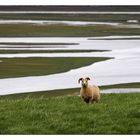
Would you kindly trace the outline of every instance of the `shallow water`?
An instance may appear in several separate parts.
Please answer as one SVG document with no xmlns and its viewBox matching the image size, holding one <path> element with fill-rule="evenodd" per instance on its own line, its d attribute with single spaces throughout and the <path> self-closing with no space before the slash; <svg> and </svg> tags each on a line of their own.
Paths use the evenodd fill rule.
<svg viewBox="0 0 140 140">
<path fill-rule="evenodd" d="M 37 24 L 41 26 L 42 25 L 46 25 L 61 24 L 73 26 L 84 26 L 91 25 L 89 26 L 93 25 L 91 26 L 98 25 L 108 25 L 117 27 L 128 28 L 140 28 L 140 25 L 138 23 L 136 24 L 137 23 L 133 24 L 135 23 L 128 24 L 127 22 L 125 23 L 109 22 L 94 22 L 90 21 L 92 22 L 88 21 L 64 21 L 54 20 L 56 21 L 52 20 L 0 20 L 0 24 Z"/>
<path fill-rule="evenodd" d="M 85 77 L 89 76 L 91 79 L 90 84 L 104 85 L 108 85 L 125 83 L 140 82 L 140 40 L 129 40 L 130 36 L 125 36 L 125 40 L 88 40 L 88 38 L 69 38 L 65 37 L 59 38 L 0 38 L 0 42 L 48 42 L 79 43 L 79 45 L 67 45 L 65 49 L 88 49 L 109 50 L 111 51 L 101 52 L 78 53 L 69 53 L 37 54 L 8 54 L 0 55 L 0 57 L 10 58 L 15 57 L 62 57 L 66 56 L 73 57 L 114 57 L 114 59 L 104 61 L 95 63 L 89 66 L 82 67 L 77 69 L 73 69 L 67 72 L 56 74 L 45 76 L 34 76 L 30 77 L 14 78 L 0 79 L 0 93 L 1 95 L 27 92 L 40 91 L 71 88 L 80 87 L 77 80 L 81 77 Z M 130 38 L 139 38 L 139 36 L 134 36 Z M 117 36 L 122 39 L 124 36 Z M 55 49 L 57 48 L 52 48 Z"/>
<path fill-rule="evenodd" d="M 61 21 L 57 20 L 0 20 L 0 24 L 16 24 L 23 23 L 38 24 L 44 24 L 42 25 L 48 24 L 52 24 L 50 25 L 55 24 L 63 24 L 77 26 L 93 25 L 113 25 L 111 26 L 115 25 L 113 26 L 120 25 L 120 23 L 117 23 L 113 22 L 115 23 L 111 22 L 94 22 L 80 21 L 63 21 L 59 20 Z"/>
</svg>

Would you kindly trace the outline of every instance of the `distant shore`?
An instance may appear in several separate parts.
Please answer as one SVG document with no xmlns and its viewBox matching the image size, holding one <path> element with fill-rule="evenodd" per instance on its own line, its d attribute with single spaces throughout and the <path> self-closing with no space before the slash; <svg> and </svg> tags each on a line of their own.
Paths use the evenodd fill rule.
<svg viewBox="0 0 140 140">
<path fill-rule="evenodd" d="M 37 5 L 39 6 L 35 5 L 29 6 L 30 5 L 26 6 L 25 5 L 21 6 L 17 5 L 18 6 L 12 6 L 8 5 L 10 6 L 0 6 L 0 11 L 9 11 L 7 10 L 14 11 L 16 10 L 21 11 L 33 11 L 31 10 L 36 11 L 140 11 L 140 7 L 139 5 L 127 6 L 129 5 L 119 6 L 120 5 L 112 6 L 108 5 L 104 6 L 94 5 L 96 6 L 87 6 L 89 5 L 85 6 L 80 5 L 78 6 L 66 6 L 62 5 L 58 6 L 58 5 L 49 6 L 43 5 L 45 6 Z"/>
</svg>

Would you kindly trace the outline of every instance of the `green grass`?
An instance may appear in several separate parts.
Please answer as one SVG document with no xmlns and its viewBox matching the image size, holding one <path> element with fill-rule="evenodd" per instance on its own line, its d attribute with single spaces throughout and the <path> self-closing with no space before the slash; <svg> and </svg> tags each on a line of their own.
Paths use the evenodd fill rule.
<svg viewBox="0 0 140 140">
<path fill-rule="evenodd" d="M 2 100 L 3 99 L 24 99 L 28 97 L 35 98 L 41 98 L 41 97 L 45 98 L 52 97 L 61 96 L 65 96 L 69 95 L 67 96 L 79 95 L 80 88 L 75 88 L 71 89 L 61 89 L 57 90 L 45 91 L 39 91 L 33 92 L 23 93 L 17 94 L 19 93 L 15 94 L 7 95 L 2 95 L 0 96 Z"/>
<path fill-rule="evenodd" d="M 24 53 L 74 53 L 89 52 L 101 52 L 106 51 L 108 50 L 0 50 L 0 54 L 17 54 L 21 53 L 19 54 Z M 10 49 L 10 47 L 8 48 Z"/>
<path fill-rule="evenodd" d="M 76 96 L 68 96 L 50 97 L 46 98 L 42 96 L 35 98 L 28 96 L 25 98 L 18 98 L 18 97 L 14 99 L 8 96 L 0 98 L 0 133 L 3 134 L 140 134 L 140 94 L 131 93 L 133 94 L 114 94 L 102 95 L 101 101 L 97 104 L 89 105 L 81 101 L 80 97 Z"/>
<path fill-rule="evenodd" d="M 18 77 L 25 76 L 33 76 L 46 75 L 63 72 L 70 71 L 68 70 L 73 69 L 89 65 L 96 62 L 106 60 L 109 58 L 90 58 L 70 57 L 62 57 L 54 58 L 56 57 L 51 58 L 47 57 L 49 58 L 0 58 L 0 59 L 2 62 L 0 64 L 0 78 Z"/>
<path fill-rule="evenodd" d="M 101 86 L 102 89 L 117 88 L 140 88 L 140 82 L 136 82 L 132 83 L 128 83 L 122 84 L 111 85 L 105 86 Z"/>
<path fill-rule="evenodd" d="M 40 37 L 44 36 L 49 37 L 90 37 L 99 36 L 118 35 L 140 35 L 140 28 L 127 28 L 117 27 L 106 25 L 85 26 L 75 26 L 59 25 L 46 25 L 42 26 L 31 24 L 0 24 L 0 37 L 36 37 L 34 36 Z"/>
<path fill-rule="evenodd" d="M 0 42 L 0 45 L 17 45 L 15 46 L 20 45 L 27 45 L 27 47 L 32 47 L 29 45 L 36 45 L 37 48 L 37 45 L 46 45 L 44 46 L 50 47 L 50 45 L 51 47 L 55 47 L 54 46 L 51 46 L 52 45 L 55 45 L 55 46 L 56 47 L 60 47 L 56 45 L 79 45 L 78 44 L 80 43 L 34 43 L 30 42 L 32 43 L 20 42 Z M 42 46 L 42 47 L 43 47 L 43 46 Z"/>
<path fill-rule="evenodd" d="M 79 21 L 100 21 L 105 22 L 103 21 L 108 22 L 126 22 L 128 20 L 140 20 L 140 14 L 49 14 L 29 13 L 28 14 L 18 13 L 20 14 L 16 13 L 12 14 L 6 13 L 0 13 L 0 19 L 17 19 L 17 20 L 21 19 L 32 20 L 30 19 L 35 20 L 62 20 Z"/>
</svg>

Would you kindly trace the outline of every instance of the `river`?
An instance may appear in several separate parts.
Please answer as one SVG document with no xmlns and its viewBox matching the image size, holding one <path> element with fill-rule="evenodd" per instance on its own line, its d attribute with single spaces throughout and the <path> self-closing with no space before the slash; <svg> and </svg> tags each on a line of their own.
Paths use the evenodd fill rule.
<svg viewBox="0 0 140 140">
<path fill-rule="evenodd" d="M 91 78 L 90 84 L 104 85 L 108 85 L 125 83 L 140 82 L 140 40 L 135 38 L 139 38 L 140 36 L 116 36 L 117 40 L 113 40 L 114 37 L 109 36 L 110 40 L 104 38 L 99 38 L 95 37 L 91 38 L 73 37 L 61 37 L 57 38 L 49 37 L 35 37 L 27 38 L 29 37 L 21 38 L 0 38 L 0 42 L 20 42 L 47 43 L 51 42 L 56 43 L 77 43 L 80 45 L 65 45 L 66 47 L 62 50 L 75 50 L 79 49 L 79 50 L 83 49 L 88 50 L 86 49 L 97 50 L 110 50 L 103 52 L 69 53 L 37 53 L 29 54 L 31 53 L 23 54 L 1 54 L 0 57 L 1 58 L 36 57 L 94 57 L 108 57 L 112 57 L 114 58 L 104 61 L 95 63 L 91 65 L 82 67 L 77 69 L 72 69 L 67 72 L 55 74 L 44 76 L 34 76 L 24 77 L 12 78 L 0 79 L 0 94 L 3 95 L 17 93 L 29 92 L 38 91 L 44 91 L 48 90 L 63 89 L 80 87 L 77 81 L 78 81 L 79 77 L 85 77 L 87 76 Z M 53 50 L 57 50 L 57 48 L 50 48 Z"/>
</svg>

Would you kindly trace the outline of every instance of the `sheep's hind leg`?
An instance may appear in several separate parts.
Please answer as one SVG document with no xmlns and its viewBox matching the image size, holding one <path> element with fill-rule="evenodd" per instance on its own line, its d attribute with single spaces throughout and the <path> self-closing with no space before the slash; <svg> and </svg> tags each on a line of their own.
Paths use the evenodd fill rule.
<svg viewBox="0 0 140 140">
<path fill-rule="evenodd" d="M 96 103 L 97 103 L 95 99 L 92 99 L 90 100 L 91 104 Z"/>
</svg>

